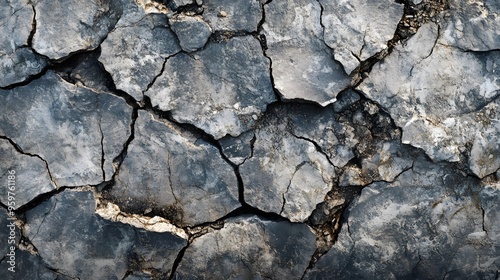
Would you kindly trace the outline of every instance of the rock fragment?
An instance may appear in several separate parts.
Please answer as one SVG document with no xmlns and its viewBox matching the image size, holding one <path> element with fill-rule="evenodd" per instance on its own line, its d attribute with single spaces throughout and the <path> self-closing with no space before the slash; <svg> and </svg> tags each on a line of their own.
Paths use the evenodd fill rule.
<svg viewBox="0 0 500 280">
<path fill-rule="evenodd" d="M 293 1 L 273 1 L 265 5 L 266 20 L 262 26 L 262 34 L 266 37 L 267 48 L 266 53 L 272 62 L 272 74 L 274 78 L 274 84 L 284 100 L 301 100 L 312 101 L 324 106 L 335 102 L 337 94 L 350 85 L 350 79 L 339 63 L 334 60 L 332 53 L 323 40 L 323 29 L 321 25 L 321 6 L 317 1 L 297 0 Z"/>
<path fill-rule="evenodd" d="M 176 35 L 180 42 L 180 45 L 183 50 L 187 52 L 192 52 L 202 48 L 206 43 L 212 32 L 210 27 L 201 17 L 197 16 L 188 16 L 180 15 L 174 17 L 170 19 L 170 23 L 172 30 Z"/>
<path fill-rule="evenodd" d="M 156 120 L 148 112 L 140 111 L 135 126 L 135 136 L 128 148 L 127 155 L 122 164 L 116 180 L 116 184 L 107 195 L 126 212 L 142 213 L 149 207 L 153 208 L 154 212 L 161 214 L 176 224 L 185 225 L 194 225 L 217 220 L 240 206 L 238 199 L 238 185 L 235 173 L 230 165 L 222 159 L 217 148 L 186 131 L 182 131 L 169 122 Z"/>
<path fill-rule="evenodd" d="M 94 185 L 110 179 L 114 173 L 113 160 L 121 153 L 123 146 L 130 134 L 130 126 L 132 110 L 123 99 L 107 93 L 97 93 L 85 88 L 78 87 L 66 82 L 50 71 L 41 78 L 27 85 L 10 90 L 0 90 L 0 111 L 10 113 L 0 115 L 0 135 L 7 137 L 16 143 L 24 153 L 37 155 L 47 162 L 54 183 L 58 186 L 80 186 L 88 184 Z"/>
<path fill-rule="evenodd" d="M 390 0 L 384 0 L 370 1 L 369 5 L 364 1 L 360 0 L 350 1 L 348 4 L 340 0 L 329 1 L 321 0 L 320 2 L 324 9 L 322 17 L 322 21 L 324 25 L 324 33 L 325 43 L 334 50 L 334 58 L 343 65 L 346 72 L 350 74 L 361 62 L 366 60 L 387 47 L 387 42 L 392 39 L 396 30 L 398 24 L 403 14 L 403 5 Z"/>
<path fill-rule="evenodd" d="M 230 0 L 205 0 L 203 5 L 204 9 L 203 15 L 204 19 L 208 22 L 214 31 L 234 31 L 255 32 L 262 16 L 262 8 L 259 0 L 236 1 Z"/>
<path fill-rule="evenodd" d="M 225 222 L 224 228 L 207 234 L 194 240 L 186 250 L 175 275 L 176 279 L 189 279 L 196 275 L 201 278 L 214 279 L 226 278 L 231 279 L 238 279 L 242 277 L 249 277 L 253 279 L 294 279 L 299 278 L 307 266 L 311 257 L 315 250 L 315 238 L 310 229 L 304 224 L 295 224 L 285 221 L 267 221 L 255 216 L 244 216 L 230 219 Z"/>
<path fill-rule="evenodd" d="M 164 111 L 171 111 L 173 118 L 179 122 L 192 124 L 218 139 L 228 135 L 237 136 L 252 127 L 255 122 L 253 115 L 260 116 L 268 104 L 275 101 L 269 70 L 269 62 L 263 55 L 258 41 L 250 36 L 234 37 L 226 42 L 217 43 L 211 42 L 202 50 L 191 56 L 183 53 L 177 55 L 171 58 L 166 62 L 163 74 L 157 79 L 155 83 L 145 94 L 151 98 L 151 104 Z"/>
</svg>

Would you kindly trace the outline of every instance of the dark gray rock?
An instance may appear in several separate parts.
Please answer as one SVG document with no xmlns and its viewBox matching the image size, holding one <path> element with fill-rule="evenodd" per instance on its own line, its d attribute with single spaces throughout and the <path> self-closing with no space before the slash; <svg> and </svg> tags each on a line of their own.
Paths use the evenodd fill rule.
<svg viewBox="0 0 500 280">
<path fill-rule="evenodd" d="M 252 32 L 257 31 L 257 27 L 262 17 L 262 9 L 260 0 L 240 0 L 236 1 L 232 0 L 205 0 L 203 6 L 204 8 L 203 17 L 210 25 L 214 31 L 241 31 Z"/>
<path fill-rule="evenodd" d="M 244 133 L 237 137 L 227 136 L 219 140 L 223 152 L 230 161 L 237 165 L 241 165 L 245 160 L 252 156 L 253 152 L 253 148 L 252 147 L 255 140 L 256 140 L 255 134 L 252 130 Z"/>
<path fill-rule="evenodd" d="M 33 199 L 40 195 L 54 190 L 56 187 L 52 182 L 45 162 L 36 156 L 25 155 L 16 151 L 9 141 L 0 138 L 0 169 L 2 173 L 0 177 L 0 182 L 2 182 L 0 189 L 0 200 L 4 205 L 8 205 L 9 192 L 13 194 L 11 196 L 15 198 L 13 208 L 17 209 L 29 202 Z M 13 180 L 14 184 L 10 186 L 7 184 L 9 176 L 14 176 L 15 180 Z M 15 175 L 10 175 L 7 171 L 14 171 Z"/>
<path fill-rule="evenodd" d="M 174 10 L 176 10 L 181 7 L 188 5 L 193 4 L 198 1 L 192 0 L 173 0 L 169 1 L 165 1 L 163 2 L 168 2 L 170 8 Z"/>
<path fill-rule="evenodd" d="M 42 258 L 27 251 L 18 249 L 16 252 L 16 265 L 13 273 L 7 269 L 11 266 L 7 263 L 7 259 L 4 259 L 0 264 L 0 268 L 3 272 L 2 278 L 8 280 L 30 279 L 45 280 L 52 280 L 56 279 L 65 280 L 75 279 L 58 273 L 54 271 L 47 268 Z"/>
<path fill-rule="evenodd" d="M 234 37 L 227 42 L 215 43 L 210 43 L 202 50 L 191 56 L 183 53 L 168 59 L 165 66 L 163 74 L 157 79 L 155 83 L 145 94 L 151 98 L 151 104 L 164 111 L 171 111 L 173 117 L 177 122 L 194 124 L 218 140 L 228 134 L 236 136 L 251 128 L 269 104 L 275 101 L 269 70 L 269 61 L 263 55 L 258 41 L 250 36 Z"/>
<path fill-rule="evenodd" d="M 360 96 L 353 90 L 349 89 L 341 94 L 333 105 L 333 109 L 335 113 L 339 113 L 343 111 L 351 105 L 360 99 Z"/>
<path fill-rule="evenodd" d="M 273 1 L 265 5 L 266 20 L 262 26 L 262 34 L 266 37 L 267 47 L 266 55 L 272 60 L 272 74 L 274 78 L 274 83 L 276 88 L 285 100 L 301 100 L 312 101 L 324 106 L 335 102 L 337 94 L 350 85 L 350 79 L 340 64 L 334 60 L 332 52 L 323 39 L 323 29 L 321 25 L 321 5 L 315 1 L 300 0 L 288 1 L 280 1 Z"/>
<path fill-rule="evenodd" d="M 26 212 L 26 223 L 24 227 L 27 236 L 36 248 L 48 267 L 66 275 L 83 279 L 123 279 L 127 271 L 141 270 L 150 271 L 158 278 L 167 278 L 179 251 L 187 244 L 186 240 L 168 232 L 164 233 L 149 232 L 134 228 L 129 225 L 108 221 L 95 214 L 95 202 L 92 192 L 86 191 L 66 191 L 52 197 L 38 206 Z"/>
<path fill-rule="evenodd" d="M 201 17 L 197 16 L 189 16 L 179 15 L 174 17 L 169 20 L 172 30 L 176 35 L 180 42 L 180 45 L 183 50 L 187 52 L 192 52 L 202 48 L 206 43 L 208 39 L 212 33 L 212 29 Z"/>
<path fill-rule="evenodd" d="M 47 59 L 41 56 L 34 54 L 32 50 L 28 46 L 34 18 L 34 12 L 31 4 L 27 1 L 20 1 L 2 0 L 0 12 L 0 34 L 4 34 L 0 39 L 0 87 L 6 87 L 13 84 L 22 82 L 31 76 L 39 73 L 44 69 L 47 64 Z"/>
<path fill-rule="evenodd" d="M 191 225 L 217 220 L 240 206 L 238 199 L 238 185 L 235 173 L 231 166 L 223 160 L 217 148 L 189 132 L 181 130 L 167 121 L 156 120 L 148 112 L 140 111 L 136 122 L 134 139 L 129 146 L 127 155 L 116 178 L 116 184 L 109 193 L 110 197 L 126 212 L 142 213 L 150 206 L 154 211 L 161 212 L 176 224 Z"/>
<path fill-rule="evenodd" d="M 0 232 L 0 245 L 2 246 L 0 249 L 0 259 L 5 257 L 4 261 L 11 261 L 10 257 L 14 254 L 11 253 L 11 246 L 17 248 L 20 238 L 20 232 L 18 227 L 15 223 L 17 218 L 11 212 L 1 208 L 0 211 L 0 219 L 1 225 Z M 7 269 L 5 269 L 3 273 L 7 273 Z M 15 255 L 14 260 L 15 262 Z M 9 254 L 9 256 L 6 255 Z"/>
<path fill-rule="evenodd" d="M 167 16 L 163 14 L 151 13 L 146 12 L 143 7 L 138 5 L 132 0 L 124 0 L 123 15 L 117 23 L 115 28 L 107 37 L 101 45 L 102 51 L 99 60 L 105 68 L 112 76 L 117 88 L 126 92 L 137 100 L 143 99 L 143 93 L 154 80 L 156 76 L 161 73 L 162 66 L 166 58 L 180 51 L 181 49 L 177 42 L 175 35 L 169 28 Z"/>
<path fill-rule="evenodd" d="M 322 257 L 312 270 L 306 275 L 306 279 L 322 279 L 326 275 L 340 279 L 469 279 L 494 279 L 499 268 L 498 257 L 500 247 L 497 239 L 498 229 L 491 221 L 497 217 L 499 197 L 498 186 L 483 186 L 479 180 L 464 176 L 446 165 L 439 165 L 422 160 L 415 164 L 413 168 L 403 173 L 392 183 L 378 182 L 364 188 L 361 195 L 349 208 L 338 240 L 332 249 Z"/>
<path fill-rule="evenodd" d="M 39 156 L 48 163 L 48 168 L 54 182 L 57 186 L 79 186 L 89 184 L 98 184 L 105 180 L 109 180 L 114 173 L 113 160 L 121 153 L 123 146 L 130 134 L 130 126 L 132 110 L 122 99 L 107 93 L 97 93 L 85 88 L 75 86 L 64 81 L 52 72 L 49 72 L 41 78 L 27 85 L 6 91 L 0 89 L 0 110 L 9 114 L 0 115 L 0 134 L 13 140 L 20 147 L 23 152 Z"/>
<path fill-rule="evenodd" d="M 382 0 L 370 1 L 369 5 L 364 1 L 361 0 L 349 1 L 349 5 L 341 0 L 328 1 L 319 0 L 324 9 L 322 16 L 322 21 L 324 25 L 324 35 L 326 44 L 333 49 L 335 59 L 342 63 L 346 72 L 351 73 L 355 68 L 359 66 L 360 62 L 366 60 L 387 47 L 387 42 L 392 39 L 396 30 L 398 24 L 403 14 L 404 5 L 395 2 L 391 0 Z"/>
<path fill-rule="evenodd" d="M 237 218 L 233 218 L 226 221 L 223 228 L 195 239 L 186 250 L 174 277 L 178 279 L 248 279 L 300 279 L 303 272 L 308 265 L 311 257 L 315 250 L 315 237 L 306 224 L 295 224 L 284 221 L 267 221 L 255 216 L 245 216 Z"/>
<path fill-rule="evenodd" d="M 98 47 L 103 40 L 113 28 L 121 13 L 119 1 L 113 0 L 84 2 L 76 0 L 49 1 L 45 0 L 34 1 L 34 8 L 36 12 L 36 31 L 33 37 L 33 47 L 36 52 L 52 59 L 60 59 L 78 51 L 87 50 L 92 50 Z"/>
</svg>

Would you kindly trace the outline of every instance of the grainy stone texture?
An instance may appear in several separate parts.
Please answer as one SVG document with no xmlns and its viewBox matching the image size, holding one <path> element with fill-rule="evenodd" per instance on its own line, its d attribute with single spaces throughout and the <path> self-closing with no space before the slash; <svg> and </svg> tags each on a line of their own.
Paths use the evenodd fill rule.
<svg viewBox="0 0 500 280">
<path fill-rule="evenodd" d="M 0 190 L 0 200 L 4 205 L 8 205 L 9 201 L 9 197 L 8 193 L 14 194 L 15 202 L 13 208 L 17 209 L 29 202 L 34 198 L 41 194 L 49 192 L 57 188 L 52 182 L 45 162 L 38 157 L 19 153 L 9 141 L 0 138 L 0 167 L 2 171 L 0 178 L 2 183 Z M 9 191 L 8 179 L 9 175 L 16 179 L 11 180 L 13 188 Z M 7 171 L 12 171 L 18 174 L 11 174 Z"/>
<path fill-rule="evenodd" d="M 479 180 L 465 176 L 446 166 L 421 161 L 411 169 L 404 173 L 393 183 L 375 183 L 363 189 L 362 194 L 348 209 L 349 219 L 345 222 L 336 244 L 316 265 L 306 276 L 306 279 L 324 279 L 325 274 L 338 279 L 476 279 L 495 279 L 499 269 L 498 258 L 500 247 L 498 243 L 498 228 L 493 221 L 500 214 L 496 204 L 500 195 L 498 185 L 483 186 Z"/>
<path fill-rule="evenodd" d="M 274 78 L 274 84 L 284 100 L 303 100 L 316 102 L 324 106 L 336 101 L 337 94 L 350 85 L 350 80 L 340 64 L 334 60 L 332 52 L 323 40 L 323 29 L 321 25 L 321 5 L 315 1 L 300 0 L 282 1 L 273 1 L 265 5 L 266 20 L 262 26 L 262 33 L 265 37 L 268 49 L 266 53 L 272 62 L 272 74 Z"/>
<path fill-rule="evenodd" d="M 174 222 L 184 225 L 194 225 L 216 220 L 224 216 L 239 206 L 238 198 L 237 179 L 232 167 L 224 161 L 216 147 L 194 135 L 175 126 L 167 121 L 156 120 L 148 112 L 140 111 L 135 127 L 135 137 L 128 149 L 127 155 L 116 178 L 116 183 L 109 195 L 119 205 L 128 212 L 132 211 L 141 213 L 151 207 L 154 211 L 161 212 Z"/>
<path fill-rule="evenodd" d="M 181 15 L 174 17 L 169 20 L 172 30 L 176 35 L 180 42 L 180 45 L 183 50 L 187 52 L 192 52 L 202 48 L 206 43 L 208 39 L 212 33 L 212 29 L 201 17 L 193 16 L 188 16 Z"/>
<path fill-rule="evenodd" d="M 89 50 L 97 48 L 113 27 L 121 13 L 119 1 L 115 0 L 95 1 L 64 0 L 60 1 L 38 0 L 33 5 L 36 12 L 36 31 L 33 37 L 33 47 L 36 52 L 52 59 L 60 59 L 78 51 Z"/>
<path fill-rule="evenodd" d="M 182 123 L 190 123 L 200 128 L 217 139 L 221 138 L 228 134 L 236 136 L 252 127 L 255 121 L 275 98 L 269 73 L 269 62 L 263 55 L 260 49 L 259 42 L 251 36 L 234 37 L 227 42 L 215 43 L 209 43 L 206 48 L 191 56 L 183 53 L 168 59 L 163 73 L 146 93 L 151 99 L 152 105 L 164 111 L 170 111 L 174 119 Z"/>
<path fill-rule="evenodd" d="M 186 241 L 170 233 L 156 233 L 134 228 L 129 225 L 108 221 L 95 214 L 95 202 L 92 192 L 86 191 L 79 192 L 67 191 L 52 197 L 38 206 L 26 212 L 26 223 L 24 227 L 27 236 L 32 242 L 49 268 L 57 268 L 58 272 L 81 279 L 123 279 L 128 271 L 147 271 L 157 279 L 167 277 L 179 251 L 186 245 Z"/>
<path fill-rule="evenodd" d="M 114 173 L 113 160 L 121 153 L 124 144 L 130 133 L 130 126 L 132 109 L 122 99 L 106 93 L 97 93 L 85 88 L 75 86 L 66 82 L 51 71 L 41 78 L 27 85 L 10 90 L 0 90 L 0 107 L 2 112 L 12 112 L 8 115 L 0 115 L 0 135 L 7 137 L 16 143 L 22 151 L 28 154 L 37 155 L 42 159 L 46 161 L 54 182 L 58 186 L 79 186 L 89 184 L 98 184 L 105 180 L 109 180 Z"/>
<path fill-rule="evenodd" d="M 239 31 L 252 32 L 257 31 L 257 27 L 262 17 L 262 12 L 261 1 L 257 0 L 204 0 L 203 3 L 204 10 L 203 15 L 204 19 L 208 22 L 214 31 Z"/>
<path fill-rule="evenodd" d="M 185 252 L 184 257 L 186 261 L 181 262 L 175 275 L 176 279 L 192 279 L 193 271 L 197 271 L 196 276 L 202 278 L 219 279 L 223 278 L 238 279 L 249 277 L 253 279 L 269 278 L 274 279 L 297 279 L 306 268 L 315 249 L 315 238 L 310 229 L 305 224 L 295 224 L 285 221 L 267 221 L 255 216 L 244 216 L 227 220 L 223 228 L 195 239 Z"/>
<path fill-rule="evenodd" d="M 31 76 L 39 73 L 44 69 L 47 64 L 47 59 L 41 56 L 34 54 L 29 45 L 30 41 L 30 35 L 33 29 L 34 12 L 33 8 L 28 1 L 19 1 L 1 0 L 0 17 L 0 34 L 2 34 L 0 41 L 0 87 L 6 87 L 13 84 L 22 82 Z M 5 36 L 10 33 L 12 36 Z"/>
<path fill-rule="evenodd" d="M 154 80 L 161 72 L 163 64 L 166 58 L 173 55 L 181 50 L 174 33 L 169 29 L 167 16 L 163 14 L 151 13 L 147 13 L 142 7 L 138 5 L 132 0 L 124 0 L 124 8 L 123 15 L 112 32 L 107 37 L 101 45 L 102 51 L 101 55 L 99 59 L 106 69 L 112 76 L 117 88 L 126 92 L 137 100 L 143 99 L 143 93 Z"/>
<path fill-rule="evenodd" d="M 334 58 L 343 65 L 346 72 L 350 73 L 363 61 L 373 56 L 387 47 L 387 42 L 393 38 L 397 26 L 403 14 L 403 5 L 390 0 L 379 0 L 367 2 L 359 0 L 346 2 L 342 0 L 327 1 L 319 0 L 324 9 L 322 18 L 322 22 L 324 26 L 324 33 L 325 43 L 334 50 Z"/>
</svg>

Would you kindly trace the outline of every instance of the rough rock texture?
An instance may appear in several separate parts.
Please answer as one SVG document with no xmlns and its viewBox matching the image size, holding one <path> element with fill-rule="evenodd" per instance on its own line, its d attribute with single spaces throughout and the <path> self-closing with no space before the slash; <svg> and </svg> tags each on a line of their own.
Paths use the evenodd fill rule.
<svg viewBox="0 0 500 280">
<path fill-rule="evenodd" d="M 498 228 L 493 220 L 498 218 L 500 212 L 497 204 L 500 193 L 497 185 L 483 186 L 479 180 L 464 176 L 448 167 L 421 161 L 410 170 L 404 173 L 393 183 L 375 183 L 363 189 L 361 196 L 348 209 L 349 219 L 344 226 L 334 247 L 325 255 L 307 275 L 305 279 L 324 279 L 324 274 L 339 279 L 494 279 L 498 276 L 500 246 L 498 246 Z"/>
<path fill-rule="evenodd" d="M 4 0 L 1 2 L 0 15 L 0 34 L 2 34 L 0 41 L 0 87 L 6 87 L 13 84 L 22 82 L 31 76 L 40 73 L 47 64 L 46 58 L 35 54 L 29 47 L 31 33 L 33 28 L 34 12 L 33 8 L 28 1 L 18 1 Z M 13 34 L 13 36 L 5 36 L 8 34 Z"/>
<path fill-rule="evenodd" d="M 96 1 L 0 0 L 0 113 L 0 279 L 117 279 L 137 280 L 190 279 L 498 279 L 500 274 L 500 48 L 500 7 L 497 0 L 375 0 L 371 1 L 307 0 L 102 0 Z"/>
<path fill-rule="evenodd" d="M 169 122 L 155 119 L 149 113 L 141 111 L 135 125 L 135 137 L 128 149 L 127 155 L 116 178 L 116 183 L 109 195 L 121 206 L 126 210 L 143 211 L 151 207 L 155 211 L 162 212 L 171 220 L 182 225 L 194 225 L 215 220 L 224 216 L 239 206 L 237 184 L 237 179 L 231 166 L 221 157 L 217 148 L 194 135 L 175 126 Z"/>
<path fill-rule="evenodd" d="M 303 224 L 295 224 L 285 221 L 267 221 L 255 216 L 244 216 L 228 220 L 223 228 L 195 239 L 185 252 L 184 257 L 187 261 L 181 263 L 175 275 L 176 279 L 191 279 L 193 271 L 197 271 L 198 275 L 212 279 L 226 278 L 231 279 L 238 279 L 243 276 L 254 279 L 270 278 L 275 279 L 297 279 L 307 266 L 315 248 L 315 237 L 307 226 Z"/>
<path fill-rule="evenodd" d="M 57 195 L 26 212 L 26 224 L 24 228 L 27 236 L 31 241 L 49 268 L 57 268 L 58 272 L 82 279 L 123 279 L 129 270 L 147 271 L 158 279 L 169 276 L 173 264 L 179 251 L 186 245 L 186 241 L 170 233 L 156 233 L 134 228 L 128 225 L 108 221 L 95 214 L 95 202 L 92 192 L 87 191 L 77 192 L 67 191 Z M 78 232 L 74 229 L 83 229 Z"/>
<path fill-rule="evenodd" d="M 35 12 L 36 28 L 33 38 L 33 47 L 38 53 L 53 59 L 61 59 L 75 52 L 85 50 L 91 50 L 97 48 L 113 27 L 121 13 L 119 9 L 120 5 L 119 1 L 114 0 L 96 1 L 88 1 L 84 2 L 76 0 L 68 0 L 58 1 L 40 0 L 34 2 L 33 7 Z"/>
<path fill-rule="evenodd" d="M 170 111 L 174 119 L 182 123 L 190 123 L 202 129 L 217 139 L 221 138 L 227 134 L 237 136 L 252 127 L 256 120 L 265 110 L 267 105 L 275 100 L 270 77 L 268 72 L 269 62 L 262 54 L 258 41 L 250 36 L 232 38 L 228 42 L 210 43 L 202 50 L 192 56 L 185 54 L 179 54 L 167 60 L 163 73 L 146 93 L 151 99 L 152 105 L 164 111 Z"/>
<path fill-rule="evenodd" d="M 15 203 L 14 208 L 17 209 L 29 202 L 34 198 L 41 194 L 49 192 L 55 189 L 56 187 L 52 182 L 45 162 L 37 156 L 28 155 L 20 153 L 14 147 L 8 140 L 0 139 L 0 168 L 5 171 L 2 172 L 0 178 L 1 182 L 8 182 L 9 170 L 19 173 L 14 175 L 16 178 L 14 188 L 11 192 L 7 184 L 2 184 L 0 190 L 0 200 L 4 205 L 8 205 L 8 192 L 15 193 Z"/>
<path fill-rule="evenodd" d="M 132 0 L 124 0 L 124 8 L 123 15 L 112 32 L 110 32 L 106 39 L 101 45 L 102 51 L 101 55 L 99 59 L 106 69 L 112 76 L 117 88 L 126 92 L 137 100 L 143 99 L 143 93 L 161 72 L 163 64 L 166 58 L 180 51 L 181 49 L 177 42 L 175 35 L 168 26 L 168 20 L 165 14 L 148 13 L 141 7 Z"/>
<path fill-rule="evenodd" d="M 471 170 L 481 178 L 500 169 L 500 124 L 497 120 L 499 111 L 500 79 L 497 73 L 500 72 L 500 52 L 494 51 L 487 53 L 465 52 L 459 49 L 443 45 L 445 38 L 440 37 L 439 26 L 432 22 L 421 27 L 416 35 L 405 44 L 400 45 L 383 61 L 375 65 L 370 75 L 358 88 L 369 97 L 377 102 L 389 111 L 397 125 L 403 129 L 402 142 L 424 149 L 431 158 L 438 160 L 459 161 L 461 154 L 467 154 Z M 470 144 L 473 148 L 465 148 Z"/>
<path fill-rule="evenodd" d="M 324 33 L 325 43 L 334 50 L 334 58 L 343 65 L 346 72 L 350 73 L 363 61 L 373 56 L 387 47 L 386 43 L 391 40 L 395 32 L 397 26 L 403 14 L 403 5 L 390 0 L 384 0 L 370 1 L 368 5 L 365 1 L 358 0 L 350 1 L 346 6 L 344 1 L 340 0 L 328 1 L 319 1 L 324 9 L 322 18 L 322 22 L 324 26 Z"/>
<path fill-rule="evenodd" d="M 130 133 L 131 110 L 121 98 L 105 93 L 97 93 L 85 88 L 75 86 L 66 82 L 52 72 L 48 72 L 41 78 L 28 85 L 9 90 L 0 90 L 0 107 L 2 112 L 12 112 L 8 115 L 0 115 L 0 135 L 11 139 L 26 154 L 36 155 L 47 162 L 52 179 L 57 186 L 79 186 L 87 184 L 98 184 L 105 180 L 109 180 L 114 173 L 113 160 L 121 153 L 124 144 Z"/>
<path fill-rule="evenodd" d="M 324 106 L 334 102 L 338 93 L 350 85 L 350 80 L 340 64 L 334 60 L 332 52 L 325 43 L 323 37 L 323 29 L 321 25 L 321 5 L 315 1 L 300 0 L 282 1 L 273 1 L 265 6 L 266 21 L 262 24 L 262 34 L 266 37 L 267 48 L 266 54 L 272 61 L 272 72 L 274 79 L 274 84 L 284 100 L 304 100 L 316 102 Z"/>
</svg>

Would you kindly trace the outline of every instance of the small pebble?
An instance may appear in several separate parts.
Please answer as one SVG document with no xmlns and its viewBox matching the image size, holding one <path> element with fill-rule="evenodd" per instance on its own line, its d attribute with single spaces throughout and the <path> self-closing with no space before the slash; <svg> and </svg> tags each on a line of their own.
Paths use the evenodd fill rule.
<svg viewBox="0 0 500 280">
<path fill-rule="evenodd" d="M 224 11 L 220 11 L 218 14 L 218 17 L 226 17 L 227 15 L 228 14 Z"/>
</svg>

